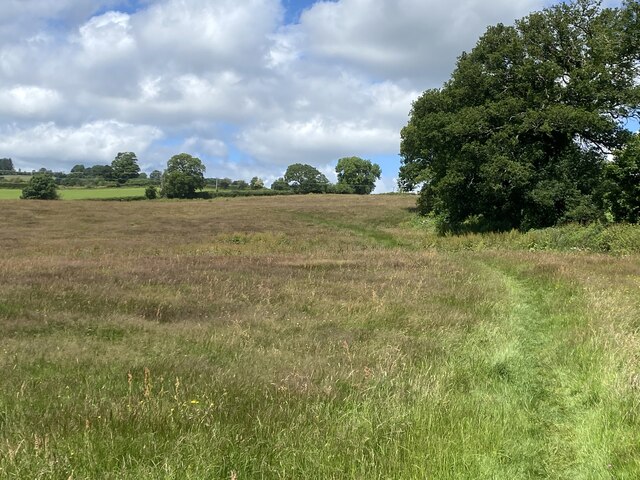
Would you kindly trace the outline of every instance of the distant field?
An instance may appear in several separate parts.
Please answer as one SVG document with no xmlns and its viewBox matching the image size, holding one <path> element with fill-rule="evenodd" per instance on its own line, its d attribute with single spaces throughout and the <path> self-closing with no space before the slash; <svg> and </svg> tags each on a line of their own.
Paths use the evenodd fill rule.
<svg viewBox="0 0 640 480">
<path fill-rule="evenodd" d="M 80 188 L 58 189 L 61 199 L 66 200 L 80 200 L 99 199 L 120 198 L 144 196 L 145 192 L 145 187 L 124 187 L 120 188 Z M 19 199 L 21 194 L 21 189 L 0 189 L 0 200 L 15 199 Z"/>
<path fill-rule="evenodd" d="M 528 236 L 518 233 L 442 238 L 412 212 L 415 196 L 309 196 L 178 202 L 42 202 L 6 201 L 0 237 L 0 370 L 0 478 L 347 479 L 640 479 L 640 329 L 640 261 L 637 225 L 603 233 L 560 230 Z M 616 255 L 571 250 L 570 240 L 604 237 Z"/>
<path fill-rule="evenodd" d="M 86 189 L 82 188 L 74 189 L 76 188 L 62 189 L 59 190 L 60 195 L 63 200 L 75 200 L 98 199 L 120 198 L 141 196 L 145 196 L 145 187 L 122 187 L 118 188 L 90 188 Z"/>
<path fill-rule="evenodd" d="M 4 181 L 8 181 L 12 182 L 21 181 L 26 183 L 29 182 L 32 176 L 30 175 L 0 175 L 4 180 Z"/>
<path fill-rule="evenodd" d="M 21 194 L 22 190 L 18 189 L 4 189 L 0 188 L 0 200 L 12 200 L 19 199 Z"/>
</svg>

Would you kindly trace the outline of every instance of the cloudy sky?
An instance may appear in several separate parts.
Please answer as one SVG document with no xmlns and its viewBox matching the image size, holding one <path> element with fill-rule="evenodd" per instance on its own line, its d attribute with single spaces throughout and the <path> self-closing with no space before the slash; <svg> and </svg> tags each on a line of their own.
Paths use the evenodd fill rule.
<svg viewBox="0 0 640 480">
<path fill-rule="evenodd" d="M 110 163 L 119 151 L 136 151 L 143 170 L 163 169 L 171 155 L 185 151 L 201 158 L 207 167 L 207 175 L 249 179 L 256 174 L 270 183 L 293 162 L 313 164 L 334 180 L 333 170 L 339 157 L 355 155 L 379 162 L 384 172 L 377 191 L 392 191 L 399 166 L 399 131 L 406 123 L 412 101 L 425 89 L 440 86 L 449 76 L 461 51 L 471 49 L 488 24 L 508 23 L 548 4 L 548 0 L 363 0 L 312 1 L 305 0 L 0 0 L 0 157 L 13 157 L 16 168 L 68 170 L 76 164 Z"/>
</svg>

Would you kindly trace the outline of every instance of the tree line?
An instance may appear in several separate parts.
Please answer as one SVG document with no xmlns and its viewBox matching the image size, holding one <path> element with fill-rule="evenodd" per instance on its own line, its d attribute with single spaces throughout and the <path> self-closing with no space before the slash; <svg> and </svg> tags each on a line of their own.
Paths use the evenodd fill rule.
<svg viewBox="0 0 640 480">
<path fill-rule="evenodd" d="M 442 88 L 427 90 L 414 102 L 409 121 L 402 131 L 399 187 L 404 190 L 420 189 L 418 205 L 421 213 L 434 216 L 443 231 L 526 229 L 546 227 L 562 223 L 603 221 L 636 222 L 640 221 L 640 139 L 628 128 L 640 119 L 640 5 L 638 1 L 625 0 L 620 8 L 604 8 L 597 0 L 573 0 L 533 13 L 510 26 L 499 24 L 488 28 L 471 52 L 462 54 L 450 79 Z"/>
<path fill-rule="evenodd" d="M 136 185 L 147 186 L 145 194 L 150 200 L 161 196 L 168 198 L 195 198 L 205 188 L 246 190 L 244 189 L 258 190 L 265 189 L 264 181 L 257 176 L 252 178 L 250 182 L 225 178 L 205 178 L 206 167 L 199 158 L 186 153 L 181 153 L 170 158 L 164 171 L 155 170 L 148 175 L 141 173 L 136 154 L 132 152 L 119 152 L 110 165 L 96 165 L 92 167 L 77 165 L 72 168 L 70 173 L 48 171 L 44 169 L 34 174 L 29 183 L 23 190 L 22 199 L 57 199 L 57 185 L 73 186 L 82 185 L 103 185 L 105 181 L 118 185 Z M 310 165 L 298 163 L 290 165 L 283 176 L 274 181 L 271 186 L 272 190 L 297 194 L 320 193 L 335 193 L 368 194 L 374 190 L 376 181 L 381 177 L 380 166 L 359 157 L 346 157 L 339 160 L 336 167 L 338 182 L 334 185 L 317 169 Z M 9 167 L 6 171 L 13 172 L 13 165 L 8 162 L 0 165 Z"/>
</svg>

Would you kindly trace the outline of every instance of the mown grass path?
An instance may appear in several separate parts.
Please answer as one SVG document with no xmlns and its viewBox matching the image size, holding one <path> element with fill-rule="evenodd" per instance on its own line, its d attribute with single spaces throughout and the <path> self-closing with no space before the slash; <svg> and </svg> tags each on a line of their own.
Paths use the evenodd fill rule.
<svg viewBox="0 0 640 480">
<path fill-rule="evenodd" d="M 496 267 L 494 263 L 491 267 L 503 283 L 507 294 L 499 332 L 492 332 L 496 341 L 488 363 L 494 377 L 494 408 L 503 405 L 520 434 L 510 437 L 504 449 L 504 466 L 496 465 L 495 474 L 502 470 L 506 479 L 516 474 L 521 478 L 611 478 L 611 455 L 605 440 L 607 428 L 602 393 L 606 387 L 602 372 L 607 369 L 597 348 L 588 337 L 582 336 L 588 317 L 583 310 L 579 290 L 561 283 L 515 273 L 512 267 Z"/>
<path fill-rule="evenodd" d="M 615 382 L 622 374 L 617 367 L 622 360 L 611 355 L 592 320 L 585 294 L 573 278 L 555 275 L 551 267 L 537 264 L 538 258 L 506 259 L 493 251 L 473 255 L 479 273 L 473 280 L 478 284 L 498 284 L 502 294 L 496 303 L 493 321 L 484 321 L 463 340 L 449 364 L 450 370 L 443 375 L 451 379 L 449 397 L 456 397 L 454 410 L 448 413 L 450 432 L 434 430 L 431 407 L 416 415 L 416 422 L 427 420 L 432 439 L 421 438 L 424 443 L 436 442 L 447 447 L 432 453 L 433 462 L 427 460 L 423 473 L 438 478 L 522 478 L 587 479 L 640 478 L 640 464 L 636 461 L 619 460 L 621 453 L 630 449 L 637 434 L 637 425 L 628 424 L 630 401 L 613 390 Z M 308 219 L 337 230 L 348 231 L 385 248 L 417 249 L 416 240 L 381 229 L 306 216 Z M 469 256 L 463 252 L 450 258 L 463 271 L 468 268 Z M 459 446 L 451 448 L 452 438 L 458 438 Z"/>
</svg>

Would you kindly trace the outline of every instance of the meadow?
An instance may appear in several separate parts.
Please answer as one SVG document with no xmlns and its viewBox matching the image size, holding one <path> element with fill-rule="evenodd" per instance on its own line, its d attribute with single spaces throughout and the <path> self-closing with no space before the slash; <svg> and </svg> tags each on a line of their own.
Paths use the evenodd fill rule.
<svg viewBox="0 0 640 480">
<path fill-rule="evenodd" d="M 58 190 L 61 200 L 97 200 L 142 197 L 145 195 L 145 187 L 121 187 L 119 188 L 62 188 Z M 15 200 L 20 198 L 22 191 L 21 189 L 0 189 L 0 200 Z"/>
<path fill-rule="evenodd" d="M 5 214 L 0 232 L 0 369 L 0 478 L 351 479 L 640 479 L 640 227 L 628 225 L 608 230 L 578 227 L 543 232 L 438 237 L 428 223 L 415 216 L 413 195 L 355 196 L 314 195 L 197 201 L 85 202 L 2 201 Z"/>
</svg>

